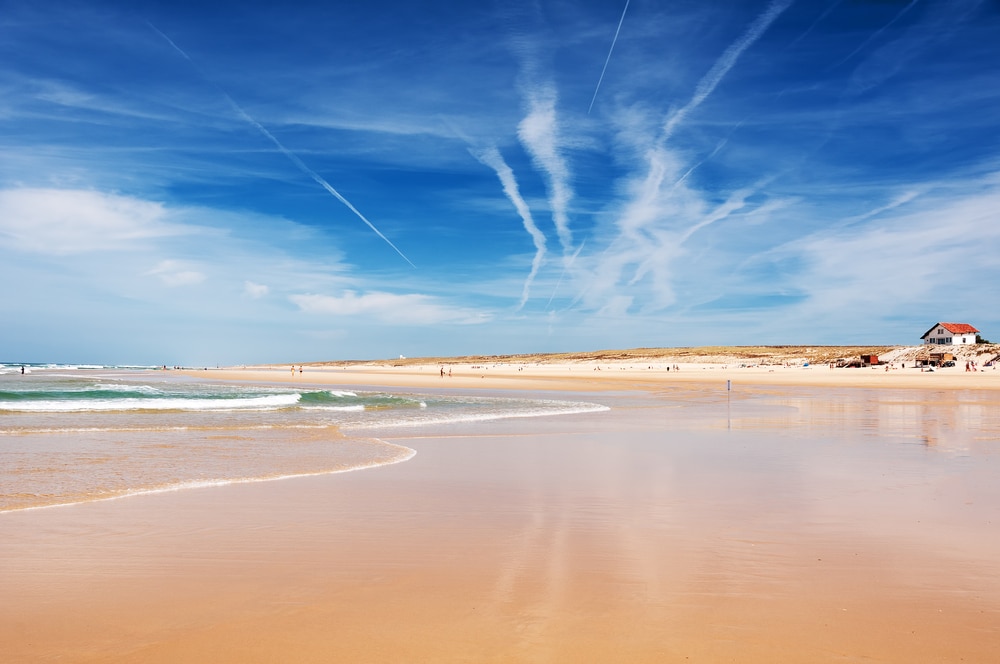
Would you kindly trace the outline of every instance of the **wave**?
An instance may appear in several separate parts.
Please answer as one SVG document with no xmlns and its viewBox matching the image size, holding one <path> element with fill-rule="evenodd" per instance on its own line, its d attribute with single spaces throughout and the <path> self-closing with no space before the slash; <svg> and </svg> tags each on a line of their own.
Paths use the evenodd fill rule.
<svg viewBox="0 0 1000 664">
<path fill-rule="evenodd" d="M 131 385 L 119 383 L 98 383 L 93 386 L 93 390 L 97 391 L 133 393 L 138 393 L 150 395 L 157 395 L 164 394 L 163 390 L 147 385 Z"/>
<path fill-rule="evenodd" d="M 397 450 L 397 455 L 389 458 L 342 468 L 263 476 L 186 480 L 163 485 L 134 489 L 128 489 L 112 493 L 68 500 L 64 502 L 8 508 L 0 508 L 0 514 L 63 507 L 135 497 L 175 492 L 184 490 L 226 486 L 240 484 L 247 484 L 345 473 L 401 463 L 413 458 L 417 452 L 409 447 L 377 439 L 371 439 L 381 444 Z"/>
<path fill-rule="evenodd" d="M 577 403 L 567 402 L 554 405 L 559 402 L 547 402 L 544 408 L 516 410 L 504 410 L 481 412 L 461 412 L 441 413 L 434 411 L 425 415 L 401 419 L 346 423 L 341 426 L 346 430 L 386 429 L 432 425 L 485 422 L 501 420 L 604 412 L 612 409 L 606 405 L 582 402 Z"/>
<path fill-rule="evenodd" d="M 426 402 L 417 398 L 380 393 L 360 395 L 352 391 L 336 390 L 324 390 L 297 392 L 274 392 L 241 389 L 232 391 L 168 391 L 148 385 L 108 382 L 98 382 L 81 385 L 59 385 L 57 389 L 44 389 L 48 386 L 16 391 L 0 390 L 0 412 L 23 412 L 46 413 L 134 411 L 179 411 L 269 410 L 295 407 L 321 411 L 352 412 L 427 408 Z"/>
<path fill-rule="evenodd" d="M 404 408 L 425 408 L 427 403 L 415 398 L 380 393 L 368 394 L 361 396 L 354 392 L 334 390 L 309 392 L 302 393 L 301 406 L 305 408 L 314 408 L 328 410 L 380 410 Z"/>
<path fill-rule="evenodd" d="M 191 398 L 187 397 L 141 398 L 134 397 L 107 399 L 32 399 L 0 403 L 0 411 L 15 412 L 45 412 L 56 413 L 60 412 L 123 411 L 154 410 L 158 411 L 175 410 L 199 411 L 214 410 L 271 410 L 296 406 L 301 398 L 301 394 L 293 393 L 251 397 L 233 398 Z"/>
</svg>

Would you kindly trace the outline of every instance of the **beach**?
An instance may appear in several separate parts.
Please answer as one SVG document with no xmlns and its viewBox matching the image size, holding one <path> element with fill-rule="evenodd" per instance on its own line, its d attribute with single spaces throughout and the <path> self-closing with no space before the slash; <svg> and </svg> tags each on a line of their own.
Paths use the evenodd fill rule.
<svg viewBox="0 0 1000 664">
<path fill-rule="evenodd" d="M 700 364 L 575 363 L 542 365 L 498 362 L 407 365 L 256 367 L 170 372 L 212 384 L 385 391 L 427 401 L 434 394 L 596 405 L 552 414 L 525 413 L 397 424 L 365 432 L 369 440 L 413 453 L 383 456 L 345 472 L 185 488 L 49 508 L 0 512 L 0 646 L 6 662 L 347 661 L 924 662 L 990 661 L 1000 649 L 1000 392 L 996 371 L 939 370 Z"/>
<path fill-rule="evenodd" d="M 671 359 L 634 357 L 622 360 L 550 361 L 523 362 L 512 359 L 478 358 L 469 363 L 440 358 L 438 362 L 361 362 L 348 364 L 296 365 L 297 369 L 269 365 L 188 371 L 188 375 L 236 381 L 295 383 L 313 381 L 346 385 L 393 385 L 398 387 L 526 390 L 536 389 L 578 392 L 624 389 L 654 390 L 662 384 L 723 383 L 758 385 L 831 387 L 957 389 L 1000 389 L 1000 373 L 994 365 L 967 372 L 961 364 L 927 371 L 906 360 L 862 368 L 832 368 L 826 363 L 809 363 L 800 358 L 763 364 L 735 357 L 697 358 L 693 361 L 676 362 Z M 981 357 L 993 357 L 993 352 Z"/>
</svg>

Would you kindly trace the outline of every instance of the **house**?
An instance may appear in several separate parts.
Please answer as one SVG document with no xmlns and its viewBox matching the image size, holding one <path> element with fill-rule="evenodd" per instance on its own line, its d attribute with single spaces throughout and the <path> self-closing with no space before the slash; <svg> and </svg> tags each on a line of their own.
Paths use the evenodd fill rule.
<svg viewBox="0 0 1000 664">
<path fill-rule="evenodd" d="M 921 338 L 925 344 L 952 345 L 958 345 L 975 344 L 977 333 L 980 331 L 971 325 L 964 323 L 938 322 L 924 334 Z"/>
</svg>

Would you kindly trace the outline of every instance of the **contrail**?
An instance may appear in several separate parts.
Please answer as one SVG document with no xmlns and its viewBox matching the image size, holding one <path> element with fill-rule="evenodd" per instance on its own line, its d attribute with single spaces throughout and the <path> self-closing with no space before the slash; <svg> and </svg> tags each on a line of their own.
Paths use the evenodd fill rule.
<svg viewBox="0 0 1000 664">
<path fill-rule="evenodd" d="M 245 119 L 255 127 L 266 137 L 294 164 L 303 172 L 308 175 L 341 202 L 357 216 L 394 250 L 412 267 L 416 267 L 407 257 L 354 206 L 322 177 L 310 168 L 295 154 L 288 149 L 264 127 L 243 110 L 237 103 L 227 96 L 228 100 L 233 108 Z"/>
<path fill-rule="evenodd" d="M 588 109 L 588 115 L 589 115 L 595 102 L 598 92 L 606 72 L 611 56 L 619 35 L 629 4 L 630 0 L 626 0 L 625 6 L 615 33 L 603 68 L 596 86 L 595 91 Z"/>
<path fill-rule="evenodd" d="M 719 152 L 723 149 L 737 129 L 739 129 L 745 121 L 741 120 L 717 145 L 711 153 L 689 168 L 680 178 L 675 181 L 670 190 L 673 191 L 679 186 L 696 170 L 702 165 L 714 157 Z"/>
<path fill-rule="evenodd" d="M 557 282 L 554 287 L 546 306 L 546 311 L 550 311 L 552 302 L 562 282 L 567 270 L 572 266 L 578 256 L 582 251 L 587 241 L 583 241 L 572 256 L 567 260 L 563 262 L 563 267 Z"/>
<path fill-rule="evenodd" d="M 710 95 L 746 49 L 759 39 L 775 19 L 791 5 L 794 0 L 773 0 L 769 7 L 753 22 L 744 35 L 730 45 L 705 76 L 699 82 L 691 99 L 685 106 L 671 114 L 664 125 L 662 139 L 667 140 L 672 134 L 676 126 L 682 122 L 687 114 L 699 106 Z"/>
<path fill-rule="evenodd" d="M 549 86 L 544 86 L 538 90 L 529 92 L 529 112 L 518 125 L 518 137 L 537 167 L 544 172 L 549 184 L 549 198 L 552 216 L 563 251 L 565 256 L 572 250 L 572 235 L 569 225 L 568 207 L 573 195 L 573 191 L 569 183 L 571 178 L 567 164 L 559 149 L 558 140 L 558 122 L 556 114 L 556 92 Z"/>
<path fill-rule="evenodd" d="M 204 79 L 212 84 L 227 101 L 236 113 L 254 127 L 269 140 L 297 167 L 347 207 L 382 239 L 401 257 L 412 267 L 416 267 L 407 257 L 354 206 L 322 177 L 308 166 L 294 153 L 287 148 L 269 131 L 251 116 L 219 85 L 209 78 L 192 58 L 166 35 L 147 20 L 148 25 L 182 56 L 191 63 Z"/>
<path fill-rule="evenodd" d="M 546 238 L 534 221 L 529 208 L 521 195 L 513 172 L 496 147 L 491 147 L 481 151 L 468 150 L 476 159 L 496 172 L 505 193 L 517 211 L 522 220 L 525 230 L 531 235 L 536 251 L 532 264 L 531 270 L 524 284 L 521 299 L 517 309 L 523 308 L 529 296 L 531 286 L 541 266 L 546 254 Z"/>
<path fill-rule="evenodd" d="M 788 44 L 786 48 L 792 47 L 806 36 L 811 33 L 813 29 L 837 7 L 844 0 L 836 0 L 817 18 L 813 22 L 806 30 Z"/>
<path fill-rule="evenodd" d="M 828 72 L 844 64 L 890 27 L 916 5 L 919 0 L 912 0 L 909 4 L 896 14 L 889 22 L 873 33 L 855 49 L 845 57 L 827 69 Z"/>
</svg>

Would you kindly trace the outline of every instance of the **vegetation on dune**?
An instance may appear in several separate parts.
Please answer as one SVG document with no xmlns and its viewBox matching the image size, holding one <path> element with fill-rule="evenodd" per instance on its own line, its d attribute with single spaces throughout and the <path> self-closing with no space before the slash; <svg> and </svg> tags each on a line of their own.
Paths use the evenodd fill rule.
<svg viewBox="0 0 1000 664">
<path fill-rule="evenodd" d="M 400 367 L 433 364 L 449 365 L 460 364 L 550 364 L 588 362 L 673 362 L 730 363 L 734 361 L 756 364 L 777 364 L 806 362 L 821 364 L 844 358 L 855 358 L 864 355 L 883 355 L 898 348 L 894 346 L 803 346 L 780 345 L 776 346 L 713 346 L 670 348 L 644 348 L 556 353 L 534 353 L 522 354 L 403 358 L 375 361 L 379 364 L 390 364 Z M 322 365 L 372 364 L 371 359 L 315 363 Z"/>
</svg>

